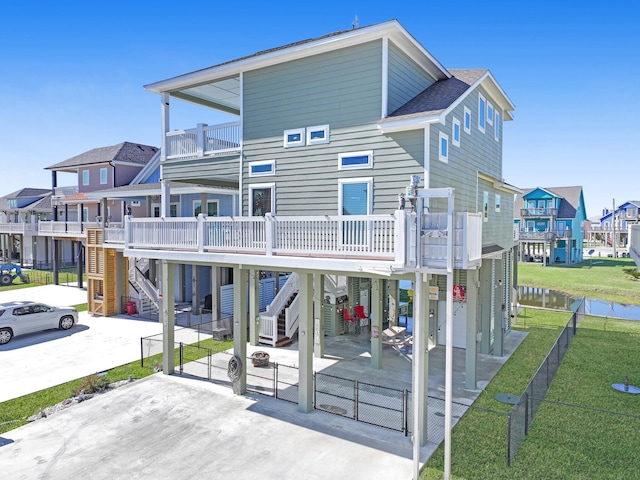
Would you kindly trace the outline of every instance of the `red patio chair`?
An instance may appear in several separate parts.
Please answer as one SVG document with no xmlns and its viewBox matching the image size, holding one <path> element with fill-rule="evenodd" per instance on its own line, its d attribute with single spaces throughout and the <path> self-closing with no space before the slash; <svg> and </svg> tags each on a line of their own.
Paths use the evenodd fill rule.
<svg viewBox="0 0 640 480">
<path fill-rule="evenodd" d="M 349 329 L 349 324 L 353 325 L 353 329 L 354 333 L 354 335 L 358 329 L 359 331 L 359 319 L 356 317 L 352 317 L 349 313 L 348 308 L 343 309 L 343 317 L 345 322 L 345 329 L 347 334 Z"/>
<path fill-rule="evenodd" d="M 366 315 L 365 311 L 365 307 L 362 305 L 357 305 L 354 307 L 355 315 L 358 319 L 359 320 L 360 326 L 364 326 L 368 327 L 369 325 L 369 319 L 368 315 Z"/>
</svg>

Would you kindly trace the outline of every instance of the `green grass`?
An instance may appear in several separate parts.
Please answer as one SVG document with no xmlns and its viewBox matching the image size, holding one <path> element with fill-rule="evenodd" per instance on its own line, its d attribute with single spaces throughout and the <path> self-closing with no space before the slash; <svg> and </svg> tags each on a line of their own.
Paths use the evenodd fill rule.
<svg viewBox="0 0 640 480">
<path fill-rule="evenodd" d="M 5 291 L 26 288 L 43 285 L 53 284 L 53 272 L 50 270 L 37 270 L 24 268 L 21 272 L 29 276 L 29 283 L 22 283 L 22 280 L 18 276 L 14 279 L 12 284 L 8 286 L 4 286 L 0 287 L 0 291 Z M 78 277 L 76 268 L 59 269 L 59 282 L 62 284 L 76 284 Z M 83 280 L 86 281 L 86 274 L 83 274 Z"/>
<path fill-rule="evenodd" d="M 565 266 L 561 265 L 543 266 L 539 263 L 523 262 L 518 263 L 518 286 L 532 286 L 564 292 L 574 296 L 592 298 L 621 303 L 640 305 L 640 281 L 622 270 L 625 268 L 634 267 L 635 263 L 629 258 L 603 258 L 597 257 L 593 261 L 587 260 L 577 264 Z"/>
<path fill-rule="evenodd" d="M 84 379 L 85 377 L 4 402 L 0 404 L 0 434 L 21 426 L 27 423 L 27 418 L 37 413 L 42 409 L 56 404 L 72 396 Z M 145 367 L 140 366 L 140 360 L 109 370 L 106 376 L 110 383 L 130 378 L 139 379 L 153 374 L 153 363 L 162 361 L 162 355 L 160 354 L 145 359 Z M 210 339 L 199 342 L 200 349 L 185 349 L 184 363 L 200 358 L 207 353 L 205 349 L 211 349 L 213 354 L 233 347 L 233 341 L 219 341 Z M 179 363 L 179 348 L 174 351 L 176 367 Z"/>
<path fill-rule="evenodd" d="M 628 375 L 632 385 L 640 386 L 640 372 L 637 367 L 637 346 L 640 339 L 640 322 L 604 320 L 587 316 L 578 330 L 545 399 L 560 403 L 545 402 L 538 411 L 527 437 L 518 451 L 510 468 L 506 466 L 507 413 L 512 408 L 495 400 L 495 394 L 504 392 L 520 394 L 552 346 L 569 317 L 567 313 L 528 309 L 525 328 L 518 325 L 514 327 L 529 332 L 522 344 L 489 384 L 474 404 L 498 414 L 470 408 L 452 432 L 452 479 L 619 479 L 634 478 L 640 470 L 640 417 L 637 396 L 617 392 L 610 385 L 623 382 L 624 376 Z M 421 474 L 422 479 L 440 479 L 443 475 L 443 448 L 442 444 L 427 463 Z M 620 412 L 616 416 L 601 410 Z"/>
</svg>

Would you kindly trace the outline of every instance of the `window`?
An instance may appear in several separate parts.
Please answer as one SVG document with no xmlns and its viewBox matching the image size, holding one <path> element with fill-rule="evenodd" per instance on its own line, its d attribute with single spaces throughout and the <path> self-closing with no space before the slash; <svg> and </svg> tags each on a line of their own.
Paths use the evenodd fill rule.
<svg viewBox="0 0 640 480">
<path fill-rule="evenodd" d="M 372 213 L 372 200 L 373 180 L 370 178 L 358 178 L 360 179 L 339 180 L 339 214 L 347 216 L 352 215 L 368 215 Z M 343 245 L 366 245 L 370 243 L 370 224 L 365 220 L 350 220 L 341 222 L 341 237 Z"/>
<path fill-rule="evenodd" d="M 283 136 L 284 148 L 294 147 L 301 146 L 305 146 L 305 131 L 304 127 L 299 129 L 285 130 Z"/>
<path fill-rule="evenodd" d="M 460 121 L 456 118 L 454 116 L 452 124 L 452 144 L 455 146 L 459 147 L 460 145 L 460 132 L 461 128 Z"/>
<path fill-rule="evenodd" d="M 339 154 L 339 161 L 338 170 L 358 169 L 371 168 L 373 167 L 373 151 L 366 151 L 362 152 L 354 152 L 346 154 Z"/>
<path fill-rule="evenodd" d="M 484 133 L 485 132 L 486 112 L 486 100 L 483 95 L 479 94 L 478 113 L 478 129 Z"/>
<path fill-rule="evenodd" d="M 495 140 L 498 141 L 500 140 L 500 113 L 496 112 L 495 115 L 494 135 Z"/>
<path fill-rule="evenodd" d="M 488 221 L 489 201 L 489 193 L 488 191 L 484 191 L 483 198 L 483 221 L 486 222 Z"/>
<path fill-rule="evenodd" d="M 249 176 L 251 177 L 275 175 L 275 161 L 271 160 L 271 161 L 252 162 L 249 166 Z"/>
<path fill-rule="evenodd" d="M 107 168 L 101 168 L 100 171 L 100 184 L 107 184 Z"/>
<path fill-rule="evenodd" d="M 315 126 L 306 128 L 307 136 L 307 145 L 324 144 L 329 143 L 329 125 L 324 125 L 320 126 Z"/>
<path fill-rule="evenodd" d="M 208 200 L 207 203 L 207 216 L 219 216 L 219 201 L 217 200 Z"/>
<path fill-rule="evenodd" d="M 87 222 L 88 220 L 88 209 L 87 207 L 83 207 L 82 210 L 82 222 Z"/>
<path fill-rule="evenodd" d="M 193 203 L 193 214 L 196 218 L 201 212 L 202 214 L 202 204 L 201 200 L 194 200 Z"/>
<path fill-rule="evenodd" d="M 174 218 L 178 217 L 178 215 L 179 205 L 176 203 L 171 203 L 170 205 L 169 212 L 169 216 Z"/>
<path fill-rule="evenodd" d="M 501 199 L 500 195 L 496 194 L 495 197 L 495 212 L 500 212 L 501 208 Z"/>
<path fill-rule="evenodd" d="M 444 162 L 448 162 L 448 144 L 449 140 L 448 135 L 447 135 L 440 131 L 439 136 L 439 160 L 443 161 Z"/>
<path fill-rule="evenodd" d="M 465 106 L 464 109 L 464 131 L 468 134 L 472 133 L 471 132 L 471 112 L 469 108 Z"/>
<path fill-rule="evenodd" d="M 250 216 L 264 216 L 268 213 L 275 213 L 275 184 L 257 184 L 249 186 L 249 193 L 250 201 L 249 205 L 250 211 Z"/>
<path fill-rule="evenodd" d="M 487 120 L 490 125 L 493 125 L 494 114 L 494 110 L 493 106 L 489 101 L 487 104 Z"/>
<path fill-rule="evenodd" d="M 82 173 L 82 185 L 89 185 L 90 181 L 90 174 L 89 170 L 83 170 Z"/>
</svg>

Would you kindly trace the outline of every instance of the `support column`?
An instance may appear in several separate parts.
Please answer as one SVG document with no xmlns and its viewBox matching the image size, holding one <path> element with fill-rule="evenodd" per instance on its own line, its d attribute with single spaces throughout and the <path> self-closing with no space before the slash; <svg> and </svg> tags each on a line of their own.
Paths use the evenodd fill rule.
<svg viewBox="0 0 640 480">
<path fill-rule="evenodd" d="M 476 390 L 477 386 L 477 331 L 478 333 L 477 320 L 478 288 L 478 270 L 467 270 L 467 276 L 466 299 L 467 308 L 466 327 L 465 371 L 465 388 L 471 390 Z"/>
<path fill-rule="evenodd" d="M 504 282 L 502 273 L 503 269 L 502 260 L 493 260 L 492 270 L 494 268 L 494 283 L 493 287 L 495 291 L 494 300 L 493 313 L 495 318 L 494 329 L 494 355 L 499 356 L 503 356 L 503 345 L 505 325 L 505 319 L 506 307 L 503 303 L 504 293 L 503 294 Z"/>
<path fill-rule="evenodd" d="M 425 288 L 423 287 L 422 276 L 421 272 L 416 272 L 415 276 L 413 306 L 413 354 L 412 375 L 413 393 L 412 397 L 413 403 L 413 430 L 414 434 L 413 443 L 414 458 L 420 458 L 420 447 L 427 443 L 427 409 L 428 387 L 428 357 L 424 340 L 426 327 L 424 311 L 428 301 L 428 297 L 424 297 Z"/>
<path fill-rule="evenodd" d="M 84 270 L 83 255 L 83 248 L 82 241 L 78 241 L 77 244 L 77 284 L 78 288 L 83 288 L 83 274 Z"/>
<path fill-rule="evenodd" d="M 211 266 L 211 306 L 212 324 L 212 328 L 220 328 L 219 322 L 220 320 L 219 316 L 220 310 L 220 287 L 221 283 L 220 274 L 220 267 L 216 266 Z"/>
<path fill-rule="evenodd" d="M 313 275 L 314 301 L 313 309 L 314 313 L 314 356 L 317 358 L 324 358 L 324 353 L 325 338 L 322 306 L 324 302 L 324 284 L 325 278 L 324 274 L 317 273 Z"/>
<path fill-rule="evenodd" d="M 192 265 L 191 282 L 192 280 L 192 315 L 200 315 L 200 305 L 201 301 L 200 290 L 200 280 L 199 265 Z"/>
<path fill-rule="evenodd" d="M 382 338 L 383 314 L 384 310 L 383 305 L 383 281 L 378 278 L 372 278 L 371 281 L 371 361 L 371 367 L 375 369 L 382 369 Z"/>
<path fill-rule="evenodd" d="M 242 395 L 246 393 L 247 342 L 247 297 L 246 292 L 248 277 L 248 271 L 234 266 L 233 271 L 234 299 L 233 337 L 234 347 L 234 355 L 239 357 L 242 366 L 240 378 L 233 382 L 233 390 L 236 395 Z"/>
<path fill-rule="evenodd" d="M 259 283 L 260 271 L 252 268 L 249 272 L 249 341 L 252 346 L 257 346 L 259 343 L 260 328 L 259 323 Z"/>
<path fill-rule="evenodd" d="M 399 280 L 389 280 L 389 300 L 388 298 L 389 306 L 389 326 L 398 325 L 398 321 L 399 313 L 398 309 L 399 305 Z"/>
<path fill-rule="evenodd" d="M 174 357 L 175 341 L 175 289 L 174 285 L 175 271 L 175 264 L 162 260 L 160 265 L 161 269 L 161 280 L 160 291 L 162 296 L 161 301 L 160 318 L 163 325 L 163 357 L 162 362 L 163 374 L 168 375 L 173 374 L 175 370 L 175 361 Z"/>
<path fill-rule="evenodd" d="M 60 254 L 59 249 L 59 245 L 60 241 L 54 238 L 53 243 L 52 255 L 53 277 L 53 282 L 55 285 L 59 285 L 59 258 Z"/>
<path fill-rule="evenodd" d="M 115 273 L 117 281 L 116 280 L 115 290 L 117 309 L 118 313 L 123 312 L 122 298 L 125 292 L 124 286 L 128 275 L 128 269 L 125 267 L 128 265 L 129 257 L 124 257 L 123 252 L 121 251 L 115 250 Z M 132 263 L 135 260 L 131 259 Z"/>
<path fill-rule="evenodd" d="M 305 413 L 313 411 L 313 281 L 312 274 L 306 273 L 299 273 L 300 287 L 299 294 L 300 298 L 299 329 L 299 376 L 298 399 L 298 410 Z"/>
</svg>

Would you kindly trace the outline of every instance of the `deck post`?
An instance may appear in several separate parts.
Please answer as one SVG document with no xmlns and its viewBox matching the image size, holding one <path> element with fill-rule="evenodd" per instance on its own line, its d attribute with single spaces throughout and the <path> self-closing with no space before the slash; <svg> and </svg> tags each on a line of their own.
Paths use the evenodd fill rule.
<svg viewBox="0 0 640 480">
<path fill-rule="evenodd" d="M 233 328 L 234 356 L 239 357 L 242 366 L 239 379 L 233 382 L 233 390 L 236 395 L 244 395 L 246 391 L 247 341 L 247 297 L 246 292 L 248 277 L 248 271 L 237 266 L 233 268 L 233 283 L 234 309 Z"/>
<path fill-rule="evenodd" d="M 320 358 L 324 357 L 324 325 L 322 313 L 322 306 L 324 302 L 324 274 L 320 273 L 313 274 L 313 283 L 315 295 L 314 296 L 314 353 L 315 358 Z"/>
<path fill-rule="evenodd" d="M 259 342 L 260 329 L 259 326 L 259 283 L 260 271 L 252 268 L 249 272 L 249 343 L 253 346 L 257 346 Z"/>
<path fill-rule="evenodd" d="M 299 273 L 300 286 L 299 291 L 300 300 L 299 319 L 299 377 L 298 400 L 298 411 L 306 413 L 313 411 L 313 289 L 312 274 L 308 273 Z"/>
<path fill-rule="evenodd" d="M 371 338 L 370 342 L 371 346 L 371 369 L 382 369 L 382 346 L 383 314 L 384 310 L 383 305 L 383 281 L 379 278 L 371 278 L 371 290 L 372 294 L 371 303 Z M 360 322 L 360 318 L 356 321 Z"/>
<path fill-rule="evenodd" d="M 175 289 L 174 285 L 175 275 L 175 264 L 162 259 L 161 264 L 161 279 L 160 291 L 162 296 L 161 301 L 160 319 L 163 326 L 163 351 L 162 368 L 163 374 L 168 375 L 173 374 L 175 370 L 174 350 L 175 324 Z"/>
</svg>

